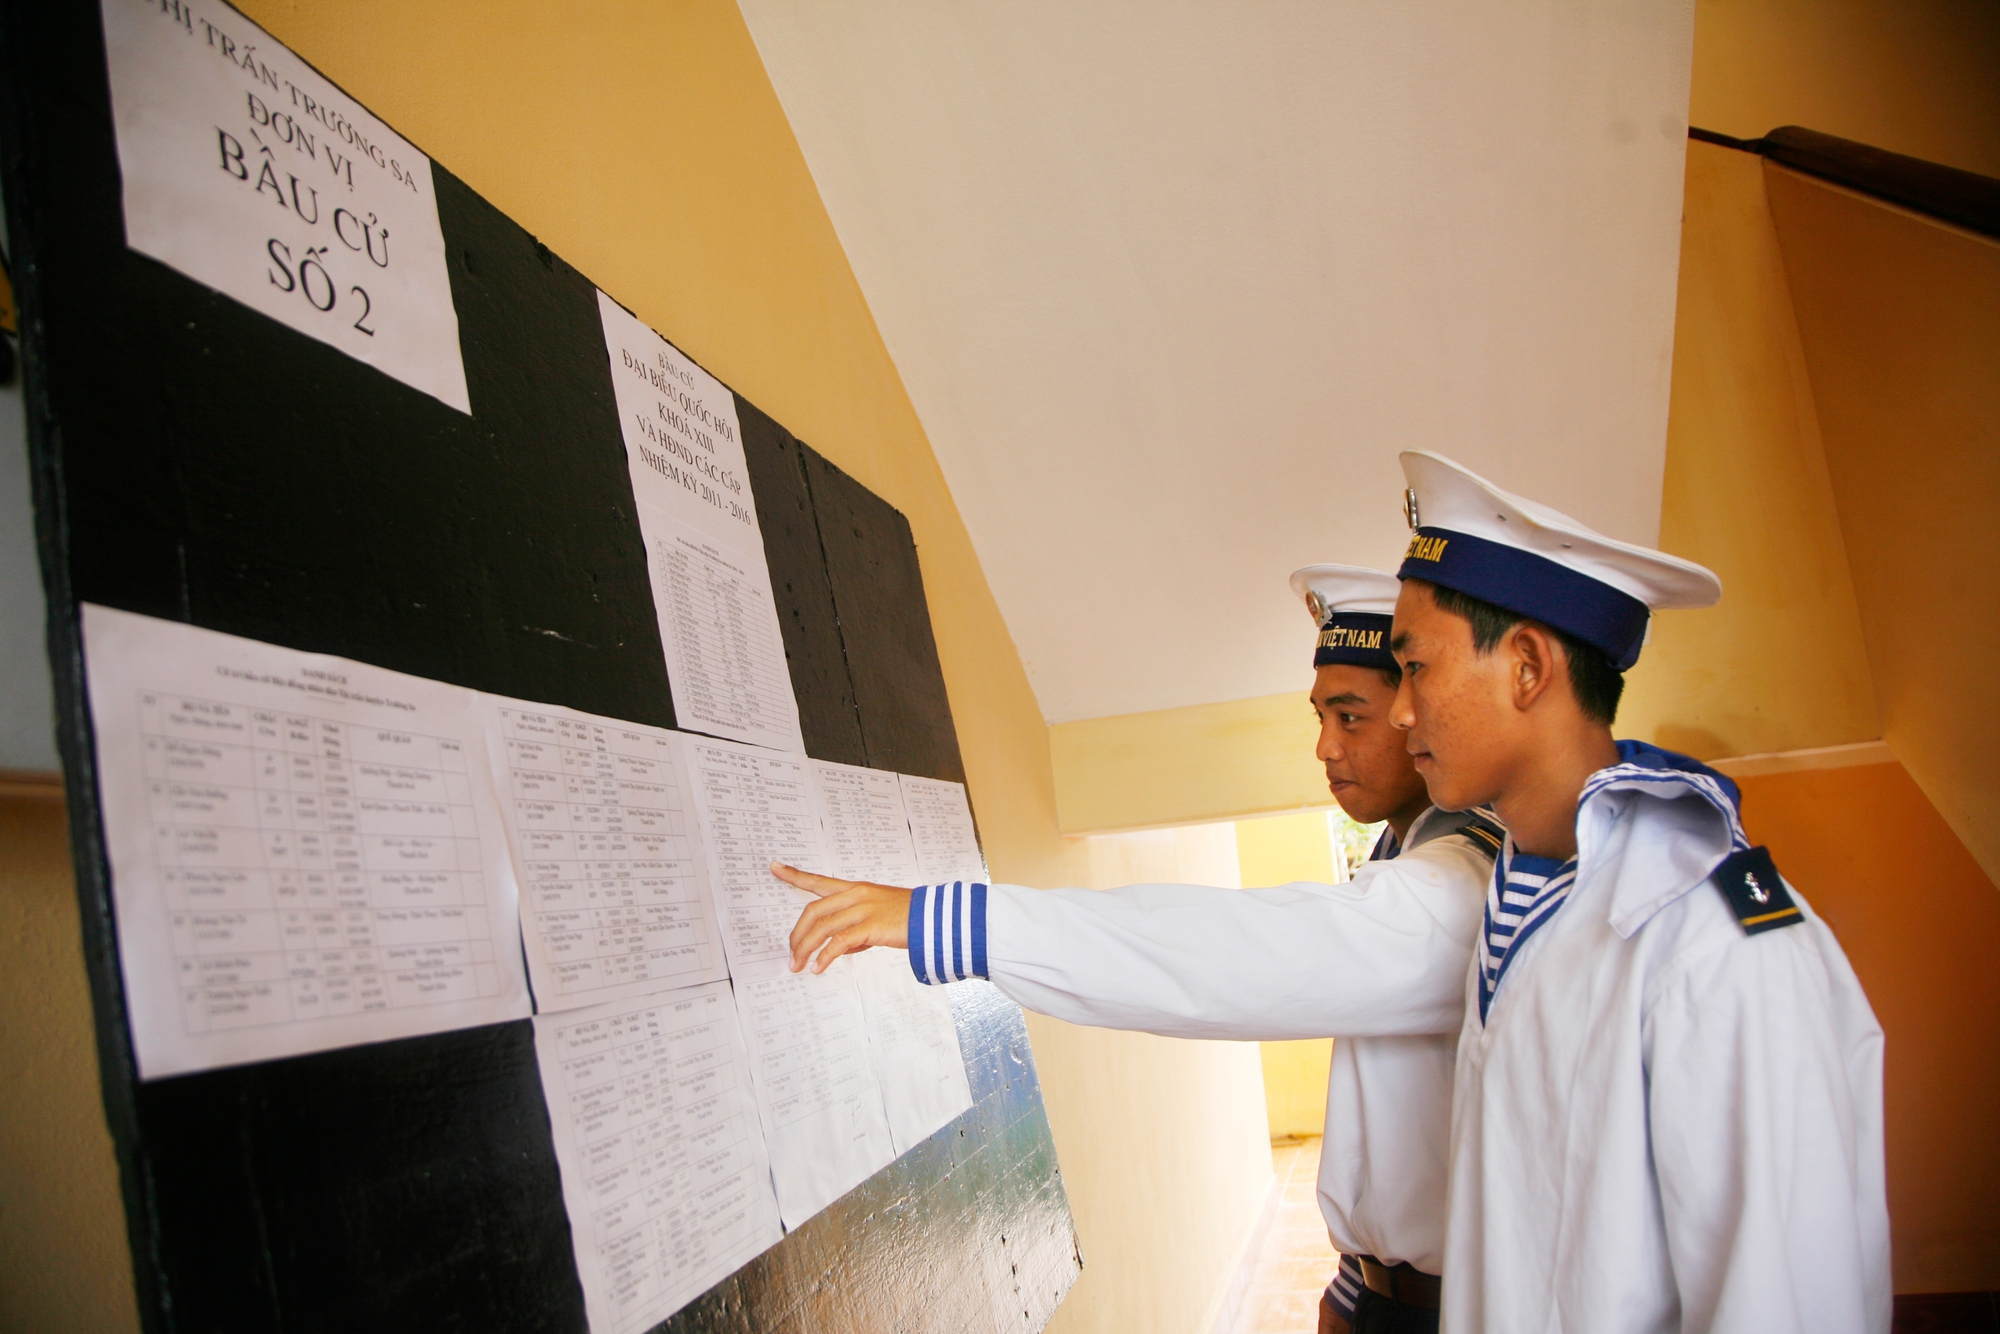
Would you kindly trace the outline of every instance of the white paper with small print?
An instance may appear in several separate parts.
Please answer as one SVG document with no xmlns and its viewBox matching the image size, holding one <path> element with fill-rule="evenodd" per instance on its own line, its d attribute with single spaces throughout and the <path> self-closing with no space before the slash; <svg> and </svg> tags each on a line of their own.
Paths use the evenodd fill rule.
<svg viewBox="0 0 2000 1334">
<path fill-rule="evenodd" d="M 465 413 L 471 410 L 429 159 L 241 13 L 213 0 L 101 0 L 128 246 L 310 337 L 315 338 Z"/>
<path fill-rule="evenodd" d="M 473 691 L 357 663 L 87 604 L 83 608 L 85 663 L 120 960 L 142 1079 L 526 1017 L 530 1007 L 519 947 L 514 883 Z"/>
<path fill-rule="evenodd" d="M 701 886 L 693 806 L 679 773 L 674 732 L 557 707 L 485 696 L 486 736 L 519 881 L 523 942 L 538 1011 L 546 1013 L 721 979 L 727 970 L 716 917 Z"/>
<path fill-rule="evenodd" d="M 902 1155 L 972 1106 L 972 1099 L 947 987 L 920 984 L 911 969 L 907 950 L 876 947 L 848 957 L 866 1018 L 871 1062 L 882 1091 L 895 1152 Z M 897 773 L 816 760 L 809 762 L 817 790 L 832 876 L 906 888 L 923 882 Z"/>
<path fill-rule="evenodd" d="M 899 776 L 922 879 L 925 884 L 947 883 L 954 880 L 987 881 L 987 869 L 978 842 L 965 787 L 960 783 L 905 774 Z"/>
<path fill-rule="evenodd" d="M 536 1018 L 536 1049 L 591 1334 L 643 1334 L 783 1237 L 748 1061 L 728 983 L 721 982 Z"/>
<path fill-rule="evenodd" d="M 682 736 L 683 770 L 695 798 L 712 895 L 722 919 L 735 997 L 751 1057 L 781 1211 L 786 1227 L 795 1227 L 896 1158 L 896 1149 L 870 1054 L 867 1023 L 854 971 L 842 962 L 820 975 L 790 972 L 788 934 L 810 896 L 776 881 L 768 866 L 775 860 L 823 872 L 829 865 L 805 756 L 697 736 Z"/>
<path fill-rule="evenodd" d="M 601 291 L 600 315 L 678 727 L 781 750 L 803 751 L 802 733 L 731 391 Z"/>
</svg>

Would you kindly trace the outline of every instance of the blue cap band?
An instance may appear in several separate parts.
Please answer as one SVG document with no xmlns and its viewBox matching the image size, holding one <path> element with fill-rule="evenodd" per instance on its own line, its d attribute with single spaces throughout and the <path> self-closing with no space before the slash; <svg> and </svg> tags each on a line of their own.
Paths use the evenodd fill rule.
<svg viewBox="0 0 2000 1334">
<path fill-rule="evenodd" d="M 1397 665 L 1389 649 L 1390 631 L 1393 618 L 1389 615 L 1353 612 L 1335 612 L 1328 617 L 1319 634 L 1314 659 L 1314 667 L 1340 664 L 1394 670 Z"/>
<path fill-rule="evenodd" d="M 1440 528 L 1419 527 L 1397 574 L 1449 588 L 1558 629 L 1602 650 L 1621 673 L 1637 662 L 1650 615 L 1646 604 L 1611 586 L 1540 555 L 1488 539 Z"/>
</svg>

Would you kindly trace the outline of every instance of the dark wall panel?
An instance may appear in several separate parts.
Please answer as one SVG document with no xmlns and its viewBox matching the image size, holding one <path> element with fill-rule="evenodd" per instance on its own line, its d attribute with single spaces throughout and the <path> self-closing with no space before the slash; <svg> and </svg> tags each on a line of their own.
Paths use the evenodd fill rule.
<svg viewBox="0 0 2000 1334">
<path fill-rule="evenodd" d="M 816 758 L 859 766 L 868 762 L 810 492 L 807 486 L 801 447 L 787 430 L 739 395 L 736 399 L 747 467 L 755 501 L 807 753 Z"/>
<path fill-rule="evenodd" d="M 357 1329 L 584 1329 L 583 1297 L 575 1269 L 529 1022 L 521 1021 L 300 1057 L 143 1084 L 138 1095 L 163 1281 L 175 1328 L 336 1334 Z"/>
<path fill-rule="evenodd" d="M 868 757 L 868 766 L 963 782 L 964 773 L 923 589 L 917 550 L 905 516 L 827 460 L 801 443 Z"/>
<path fill-rule="evenodd" d="M 678 1314 L 664 1328 L 679 1334 L 872 1334 L 934 1331 L 938 1334 L 1014 1334 L 1043 1328 L 1082 1265 L 1020 1009 L 987 983 L 952 987 L 951 1001 L 975 1106 Z"/>
</svg>

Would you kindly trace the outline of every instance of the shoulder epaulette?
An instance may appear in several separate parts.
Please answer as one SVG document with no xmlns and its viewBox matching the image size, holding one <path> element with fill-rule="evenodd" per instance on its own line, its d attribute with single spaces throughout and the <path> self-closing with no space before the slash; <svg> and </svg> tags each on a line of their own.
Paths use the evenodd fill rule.
<svg viewBox="0 0 2000 1334">
<path fill-rule="evenodd" d="M 1738 851 L 1722 861 L 1709 877 L 1722 892 L 1746 936 L 1797 924 L 1804 920 L 1803 913 L 1791 897 L 1766 848 L 1759 846 Z"/>
<path fill-rule="evenodd" d="M 1408 843 L 1399 850 L 1407 853 L 1431 841 L 1457 834 L 1466 835 L 1474 847 L 1489 858 L 1497 858 L 1505 838 L 1504 828 L 1495 818 L 1481 810 L 1443 812 L 1434 809 L 1426 812 L 1410 830 Z"/>
<path fill-rule="evenodd" d="M 1489 857 L 1497 858 L 1504 843 L 1505 832 L 1497 823 L 1482 816 L 1476 816 L 1457 831 L 1466 836 Z"/>
</svg>

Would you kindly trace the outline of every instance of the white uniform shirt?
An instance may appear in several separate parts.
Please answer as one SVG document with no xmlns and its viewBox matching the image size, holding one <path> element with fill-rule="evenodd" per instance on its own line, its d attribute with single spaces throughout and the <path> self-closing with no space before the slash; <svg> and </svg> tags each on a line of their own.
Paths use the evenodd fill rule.
<svg viewBox="0 0 2000 1334">
<path fill-rule="evenodd" d="M 1409 847 L 1395 859 L 1365 863 L 1352 881 L 1338 885 L 1304 883 L 1254 890 L 1143 884 L 1109 891 L 960 885 L 921 888 L 913 897 L 909 932 L 913 968 L 926 983 L 985 975 L 1019 1005 L 1071 1022 L 1190 1038 L 1260 1040 L 1336 1037 L 1319 1180 L 1321 1208 L 1336 1248 L 1439 1273 L 1443 1257 L 1453 1054 L 1461 1024 L 1467 975 L 1492 861 L 1469 835 L 1454 833 L 1425 840 L 1425 824 L 1442 816 L 1433 810 L 1412 827 Z"/>
<path fill-rule="evenodd" d="M 1460 1333 L 1735 1331 L 1744 1334 L 1880 1334 L 1890 1328 L 1891 1288 L 1882 1139 L 1882 1033 L 1835 937 L 1803 904 L 1803 923 L 1748 936 L 1708 875 L 1727 854 L 1747 846 L 1733 802 L 1716 774 L 1672 768 L 1680 758 L 1621 742 L 1628 761 L 1593 776 L 1580 801 L 1578 873 L 1567 900 L 1518 950 L 1480 1023 L 1477 972 L 1466 976 L 1465 1026 L 1458 1047 L 1443 1329 Z"/>
</svg>

